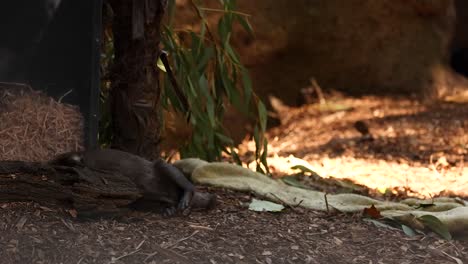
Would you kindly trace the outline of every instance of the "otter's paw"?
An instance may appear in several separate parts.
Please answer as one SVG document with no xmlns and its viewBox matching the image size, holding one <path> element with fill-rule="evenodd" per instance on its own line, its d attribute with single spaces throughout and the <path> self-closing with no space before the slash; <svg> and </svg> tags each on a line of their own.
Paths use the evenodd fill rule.
<svg viewBox="0 0 468 264">
<path fill-rule="evenodd" d="M 189 208 L 191 203 L 194 192 L 192 191 L 188 191 L 184 193 L 178 204 L 178 210 L 183 211 Z"/>
<path fill-rule="evenodd" d="M 176 207 L 168 207 L 170 208 L 166 208 L 163 213 L 163 216 L 166 217 L 170 217 L 176 215 L 176 214 L 178 211 Z"/>
</svg>

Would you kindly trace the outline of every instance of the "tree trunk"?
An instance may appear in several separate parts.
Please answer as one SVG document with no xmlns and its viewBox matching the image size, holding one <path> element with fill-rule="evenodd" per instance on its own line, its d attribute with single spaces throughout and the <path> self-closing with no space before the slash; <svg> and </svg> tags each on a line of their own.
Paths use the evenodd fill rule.
<svg viewBox="0 0 468 264">
<path fill-rule="evenodd" d="M 160 26 L 167 0 L 109 0 L 114 15 L 113 22 L 114 52 L 115 56 L 111 76 L 112 81 L 111 102 L 112 127 L 113 131 L 112 148 L 119 149 L 142 156 L 151 160 L 159 156 L 159 140 L 161 128 L 161 124 L 158 110 L 160 106 L 159 100 L 160 90 L 158 79 L 158 72 L 155 66 L 160 50 L 159 46 L 160 40 Z"/>
</svg>

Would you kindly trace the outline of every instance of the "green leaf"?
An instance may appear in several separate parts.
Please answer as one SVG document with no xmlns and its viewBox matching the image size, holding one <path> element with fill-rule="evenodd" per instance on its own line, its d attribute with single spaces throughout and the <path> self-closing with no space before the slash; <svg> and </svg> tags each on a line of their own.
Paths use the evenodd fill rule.
<svg viewBox="0 0 468 264">
<path fill-rule="evenodd" d="M 249 205 L 249 210 L 260 212 L 265 212 L 263 211 L 272 212 L 281 212 L 284 208 L 284 206 L 280 204 L 275 203 L 268 201 L 262 200 L 258 200 L 254 198 L 250 204 Z"/>
<path fill-rule="evenodd" d="M 203 41 L 205 39 L 206 31 L 207 26 L 206 23 L 201 23 L 200 36 L 200 37 Z M 201 49 L 204 47 L 201 45 L 197 48 Z"/>
<path fill-rule="evenodd" d="M 225 45 L 225 49 L 226 51 L 229 55 L 231 59 L 232 60 L 237 64 L 239 65 L 240 63 L 239 57 L 235 51 L 234 51 L 229 43 L 226 43 Z"/>
<path fill-rule="evenodd" d="M 263 102 L 259 101 L 258 104 L 258 113 L 260 121 L 260 127 L 262 132 L 266 131 L 267 119 L 267 111 L 265 105 L 264 106 Z"/>
<path fill-rule="evenodd" d="M 171 50 L 175 50 L 176 44 L 177 42 L 175 41 L 174 34 L 171 28 L 166 26 L 164 26 L 164 30 L 165 34 L 164 36 L 168 38 L 163 38 L 164 43 L 166 47 L 166 48 L 170 48 Z"/>
<path fill-rule="evenodd" d="M 215 136 L 222 142 L 228 145 L 230 145 L 234 144 L 233 140 L 231 138 L 224 135 L 220 133 L 215 133 Z"/>
<path fill-rule="evenodd" d="M 249 34 L 253 36 L 254 34 L 253 28 L 252 27 L 247 18 L 241 15 L 237 15 L 237 19 L 241 25 Z"/>
<path fill-rule="evenodd" d="M 267 116 L 265 107 L 255 95 L 247 69 L 242 66 L 239 56 L 230 43 L 231 34 L 234 22 L 238 22 L 246 31 L 253 32 L 248 20 L 234 11 L 236 7 L 236 0 L 219 0 L 223 7 L 224 12 L 218 23 L 214 36 L 208 33 L 208 24 L 203 10 L 199 8 L 200 1 L 195 1 L 195 7 L 200 16 L 199 26 L 200 32 L 189 32 L 190 41 L 182 41 L 171 26 L 164 26 L 161 42 L 165 50 L 171 54 L 170 61 L 179 84 L 184 91 L 191 106 L 191 115 L 190 122 L 193 131 L 190 143 L 179 150 L 182 156 L 200 157 L 209 160 L 219 160 L 223 152 L 228 146 L 232 147 L 233 142 L 227 135 L 222 126 L 222 122 L 225 110 L 227 104 L 232 104 L 250 119 L 256 122 L 253 126 L 257 129 L 254 136 L 256 143 L 255 160 L 259 171 L 263 172 L 262 167 L 268 170 L 266 162 L 267 152 L 267 144 L 264 136 Z M 163 80 L 162 106 L 166 108 L 172 106 L 177 110 L 181 110 L 181 105 L 166 75 Z M 240 159 L 236 152 L 232 150 L 230 155 L 241 165 Z M 171 0 L 171 9 L 170 14 L 173 18 L 175 0 Z M 162 70 L 166 70 L 160 61 L 155 61 L 156 66 Z M 110 58 L 114 53 L 109 53 Z"/>
<path fill-rule="evenodd" d="M 267 139 L 265 137 L 263 147 L 263 152 L 260 160 L 261 160 L 262 165 L 265 167 L 266 173 L 269 173 L 269 169 L 267 159 L 268 143 Z"/>
<path fill-rule="evenodd" d="M 165 67 L 160 58 L 158 58 L 157 62 L 157 66 L 161 71 L 166 72 L 167 72 Z"/>
<path fill-rule="evenodd" d="M 189 89 L 190 95 L 194 98 L 192 99 L 196 99 L 198 96 L 198 94 L 193 84 L 191 79 L 189 78 L 188 77 L 187 82 Z"/>
<path fill-rule="evenodd" d="M 168 3 L 168 12 L 166 12 L 170 15 L 168 15 L 169 19 L 169 26 L 171 26 L 173 22 L 175 16 L 176 6 L 176 0 L 169 0 Z"/>
<path fill-rule="evenodd" d="M 200 48 L 202 45 L 202 41 L 198 35 L 193 32 L 190 32 L 191 37 L 192 45 L 193 48 L 191 49 L 192 55 L 194 58 L 198 59 L 198 53 L 200 52 Z"/>
<path fill-rule="evenodd" d="M 402 224 L 401 226 L 403 231 L 407 236 L 412 237 L 417 235 L 415 231 L 415 230 L 410 227 L 406 225 Z"/>
<path fill-rule="evenodd" d="M 206 108 L 210 123 L 212 128 L 214 128 L 216 123 L 215 118 L 216 120 L 215 113 L 215 109 L 214 104 L 212 98 L 208 97 L 206 101 Z"/>
<path fill-rule="evenodd" d="M 230 100 L 233 105 L 238 109 L 243 109 L 244 103 L 241 98 L 241 96 L 238 90 L 233 87 L 229 87 L 231 95 L 231 100 Z"/>
<path fill-rule="evenodd" d="M 222 17 L 221 17 L 218 23 L 218 33 L 220 37 L 221 43 L 225 44 L 228 40 L 229 34 L 229 28 L 226 22 L 226 17 L 224 16 Z"/>
<path fill-rule="evenodd" d="M 236 5 L 236 1 L 234 0 L 226 0 L 222 1 L 225 3 L 225 9 L 230 11 L 235 9 Z"/>
<path fill-rule="evenodd" d="M 203 71 L 204 72 L 209 61 L 213 58 L 214 54 L 214 50 L 212 47 L 208 47 L 202 51 L 201 54 L 201 55 L 198 61 L 197 71 L 199 72 L 199 75 L 203 75 Z"/>
<path fill-rule="evenodd" d="M 436 217 L 432 215 L 424 215 L 417 218 L 419 220 L 428 228 L 443 238 L 447 240 L 451 240 L 452 238 L 447 226 L 443 223 Z"/>
<path fill-rule="evenodd" d="M 259 157 L 260 156 L 260 152 L 261 148 L 259 135 L 258 126 L 255 126 L 254 131 L 254 140 L 256 148 L 255 153 L 256 157 Z"/>
<path fill-rule="evenodd" d="M 231 147 L 231 152 L 230 152 L 234 160 L 238 165 L 242 165 L 242 162 L 239 156 L 235 150 L 233 150 L 235 149 Z"/>
<path fill-rule="evenodd" d="M 212 96 L 210 94 L 209 91 L 208 79 L 207 81 L 206 76 L 202 75 L 198 80 L 198 83 L 199 89 L 201 93 L 204 98 L 208 98 Z"/>
</svg>

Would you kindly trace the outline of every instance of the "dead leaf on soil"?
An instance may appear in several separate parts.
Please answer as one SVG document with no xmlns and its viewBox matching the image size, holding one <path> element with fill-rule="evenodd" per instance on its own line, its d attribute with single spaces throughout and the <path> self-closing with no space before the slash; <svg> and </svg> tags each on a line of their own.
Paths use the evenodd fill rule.
<svg viewBox="0 0 468 264">
<path fill-rule="evenodd" d="M 73 218 L 77 218 L 78 213 L 77 212 L 75 209 L 72 209 L 68 210 L 68 212 Z"/>
<path fill-rule="evenodd" d="M 363 213 L 366 216 L 370 217 L 374 219 L 381 219 L 382 217 L 379 210 L 373 205 L 372 206 L 368 208 L 364 208 Z"/>
<path fill-rule="evenodd" d="M 266 212 L 264 211 L 271 212 L 280 212 L 285 208 L 283 205 L 275 203 L 268 201 L 262 200 L 258 200 L 254 198 L 252 201 L 249 205 L 249 210 L 260 212 Z"/>
</svg>

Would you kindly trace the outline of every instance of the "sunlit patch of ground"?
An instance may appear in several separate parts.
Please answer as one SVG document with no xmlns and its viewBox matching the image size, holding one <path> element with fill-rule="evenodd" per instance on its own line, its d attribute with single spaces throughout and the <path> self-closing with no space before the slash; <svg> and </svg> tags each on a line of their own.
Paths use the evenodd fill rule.
<svg viewBox="0 0 468 264">
<path fill-rule="evenodd" d="M 286 157 L 281 157 L 277 156 L 268 158 L 268 163 L 273 174 L 278 175 L 291 175 L 299 172 L 290 168 L 297 165 L 305 166 L 318 174 L 325 179 L 329 178 L 342 179 L 350 179 L 359 184 L 383 193 L 388 190 L 389 191 L 402 187 L 410 192 L 409 195 L 424 198 L 432 197 L 448 191 L 461 196 L 468 196 L 468 167 L 454 167 L 438 170 L 436 164 L 429 166 L 410 166 L 407 164 L 400 164 L 395 162 L 380 160 L 375 161 L 350 157 L 330 158 L 324 158 L 320 160 L 307 162 L 307 161 L 292 156 Z"/>
<path fill-rule="evenodd" d="M 269 166 L 275 177 L 298 173 L 289 167 L 299 164 L 307 166 L 324 178 L 332 177 L 340 179 L 350 179 L 357 183 L 382 192 L 394 189 L 405 190 L 407 195 L 423 197 L 430 197 L 441 193 L 468 196 L 468 104 L 441 102 L 425 104 L 406 99 L 366 97 L 362 98 L 329 98 L 328 102 L 347 108 L 346 110 L 321 109 L 316 105 L 308 105 L 297 108 L 284 106 L 278 114 L 281 120 L 281 125 L 268 131 L 269 147 Z M 371 135 L 371 140 L 356 129 L 356 122 L 364 122 Z M 240 147 L 241 152 L 254 150 L 254 143 L 247 142 Z"/>
</svg>

